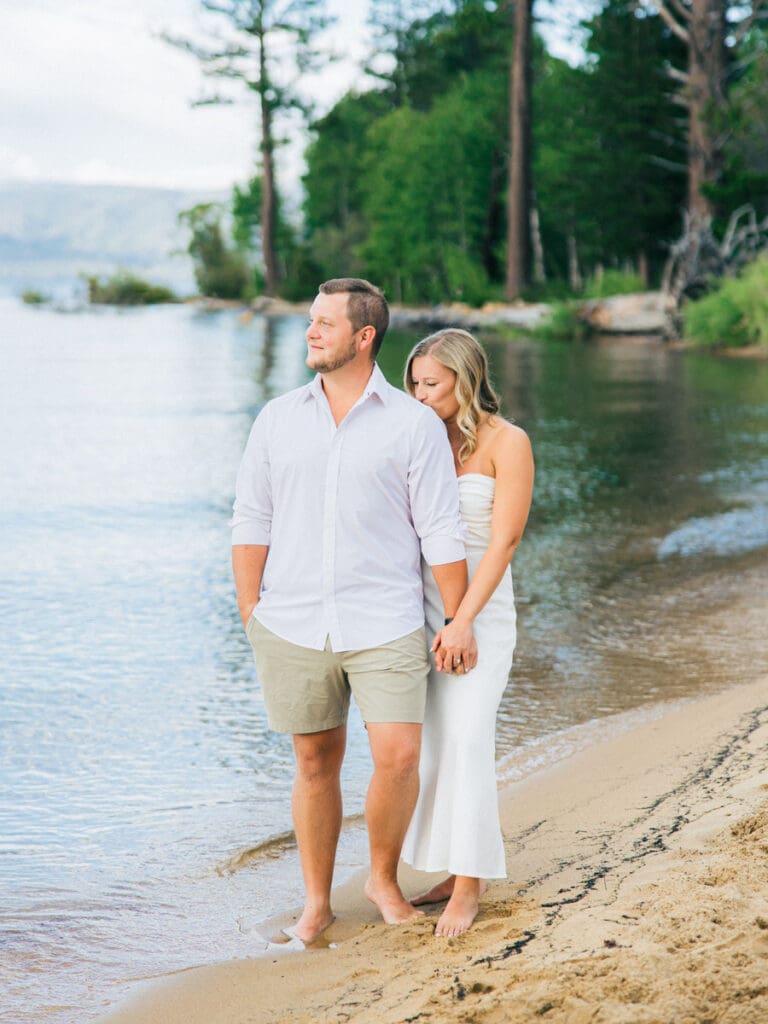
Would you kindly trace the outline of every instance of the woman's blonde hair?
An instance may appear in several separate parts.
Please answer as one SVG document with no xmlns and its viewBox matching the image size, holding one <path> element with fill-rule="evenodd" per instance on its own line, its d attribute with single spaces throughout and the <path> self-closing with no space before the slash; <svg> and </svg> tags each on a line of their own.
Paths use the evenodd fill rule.
<svg viewBox="0 0 768 1024">
<path fill-rule="evenodd" d="M 476 450 L 478 427 L 484 413 L 492 415 L 499 412 L 500 402 L 489 381 L 488 362 L 484 350 L 469 332 L 458 328 L 448 328 L 437 331 L 418 343 L 409 354 L 405 368 L 404 385 L 407 392 L 413 396 L 415 391 L 412 375 L 412 364 L 416 358 L 428 355 L 456 374 L 454 393 L 458 403 L 457 425 L 464 439 L 458 454 L 459 463 L 463 464 Z"/>
</svg>

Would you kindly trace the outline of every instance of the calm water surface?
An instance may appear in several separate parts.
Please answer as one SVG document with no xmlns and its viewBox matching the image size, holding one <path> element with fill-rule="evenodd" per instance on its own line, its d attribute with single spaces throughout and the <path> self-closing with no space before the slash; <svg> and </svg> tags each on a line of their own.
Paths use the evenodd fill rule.
<svg viewBox="0 0 768 1024">
<path fill-rule="evenodd" d="M 252 952 L 254 926 L 299 899 L 297 858 L 289 840 L 290 741 L 268 733 L 248 647 L 235 608 L 230 577 L 228 527 L 235 472 L 255 412 L 266 399 L 306 381 L 302 317 L 242 320 L 236 313 L 202 314 L 188 308 L 58 314 L 0 301 L 0 989 L 0 1019 L 15 1024 L 93 1021 L 137 979 Z M 712 359 L 635 341 L 563 345 L 487 339 L 487 347 L 506 412 L 530 431 L 538 464 L 534 514 L 513 568 L 520 609 L 519 653 L 498 726 L 501 773 L 512 778 L 576 742 L 584 723 L 751 679 L 768 669 L 760 600 L 768 565 L 768 364 Z M 361 863 L 365 838 L 358 822 L 370 765 L 362 726 L 354 720 L 344 780 L 349 825 L 342 843 L 339 877 Z M 395 381 L 414 336 L 391 334 L 382 353 L 382 369 Z"/>
</svg>

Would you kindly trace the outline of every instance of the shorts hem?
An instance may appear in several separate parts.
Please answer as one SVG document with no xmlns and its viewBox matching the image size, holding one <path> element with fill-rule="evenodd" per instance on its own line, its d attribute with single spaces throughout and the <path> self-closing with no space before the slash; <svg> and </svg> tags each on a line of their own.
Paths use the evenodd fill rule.
<svg viewBox="0 0 768 1024">
<path fill-rule="evenodd" d="M 346 716 L 339 720 L 335 719 L 319 725 L 305 725 L 301 723 L 297 726 L 295 723 L 291 725 L 285 725 L 282 723 L 277 723 L 268 717 L 269 728 L 275 732 L 288 735 L 307 735 L 333 729 L 347 724 L 347 718 Z"/>
</svg>

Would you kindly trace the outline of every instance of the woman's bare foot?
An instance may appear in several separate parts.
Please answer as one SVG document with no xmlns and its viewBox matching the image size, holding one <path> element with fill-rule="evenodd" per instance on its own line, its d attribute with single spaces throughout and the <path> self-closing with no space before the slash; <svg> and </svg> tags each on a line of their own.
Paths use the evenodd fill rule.
<svg viewBox="0 0 768 1024">
<path fill-rule="evenodd" d="M 455 876 L 451 875 L 426 892 L 412 899 L 411 904 L 415 906 L 438 903 L 449 899 L 453 892 L 455 880 Z"/>
<path fill-rule="evenodd" d="M 317 911 L 313 908 L 305 908 L 297 923 L 285 931 L 288 935 L 298 937 L 305 945 L 309 945 L 316 940 L 321 933 L 332 924 L 335 918 L 331 910 Z"/>
<path fill-rule="evenodd" d="M 439 919 L 435 931 L 435 936 L 448 937 L 454 937 L 462 934 L 468 930 L 474 921 L 479 909 L 479 897 L 484 888 L 480 879 L 461 876 L 457 876 L 454 881 L 453 892 L 445 909 Z"/>
<path fill-rule="evenodd" d="M 397 883 L 374 883 L 370 877 L 366 883 L 364 889 L 366 897 L 377 906 L 386 924 L 398 924 L 424 916 L 423 911 L 416 910 L 404 897 Z"/>
</svg>

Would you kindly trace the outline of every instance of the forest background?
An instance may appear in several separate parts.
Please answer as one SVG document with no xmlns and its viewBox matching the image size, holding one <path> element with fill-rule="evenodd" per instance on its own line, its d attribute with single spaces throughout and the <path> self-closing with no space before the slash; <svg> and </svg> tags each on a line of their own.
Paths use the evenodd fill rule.
<svg viewBox="0 0 768 1024">
<path fill-rule="evenodd" d="M 701 293 L 708 269 L 717 274 L 740 269 L 744 255 L 728 263 L 735 228 L 729 217 L 740 209 L 751 226 L 750 259 L 764 246 L 768 219 L 768 4 L 701 0 L 608 0 L 582 25 L 584 58 L 575 66 L 550 54 L 536 26 L 537 6 L 532 0 L 371 1 L 369 89 L 349 91 L 319 120 L 301 98 L 301 77 L 327 57 L 312 47 L 317 34 L 330 23 L 321 0 L 201 0 L 203 7 L 219 16 L 221 35 L 201 41 L 168 39 L 196 55 L 210 79 L 234 78 L 257 95 L 259 158 L 252 180 L 234 189 L 230 210 L 208 203 L 184 212 L 199 289 L 206 295 L 240 298 L 262 293 L 300 300 L 312 294 L 319 280 L 343 274 L 372 278 L 398 303 L 424 303 L 553 298 L 590 291 L 629 290 L 658 285 L 675 242 L 689 267 L 680 289 Z M 286 216 L 275 159 L 289 113 L 304 112 L 310 128 L 300 226 Z"/>
</svg>

